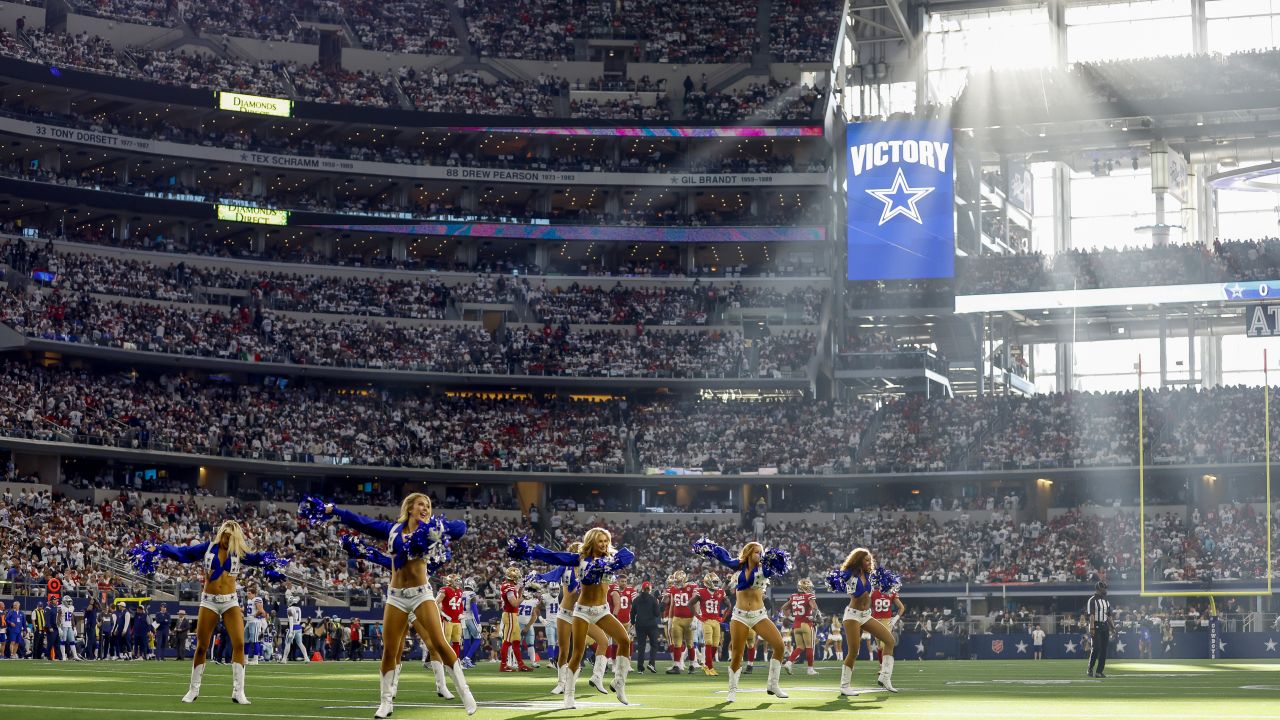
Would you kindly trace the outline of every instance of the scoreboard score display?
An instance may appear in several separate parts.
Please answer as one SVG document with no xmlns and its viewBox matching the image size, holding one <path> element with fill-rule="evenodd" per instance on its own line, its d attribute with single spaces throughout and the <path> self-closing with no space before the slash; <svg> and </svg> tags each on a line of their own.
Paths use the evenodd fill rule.
<svg viewBox="0 0 1280 720">
<path fill-rule="evenodd" d="M 914 120 L 848 124 L 845 151 L 847 279 L 852 281 L 950 278 L 954 276 L 955 238 L 952 130 L 947 122 Z"/>
</svg>

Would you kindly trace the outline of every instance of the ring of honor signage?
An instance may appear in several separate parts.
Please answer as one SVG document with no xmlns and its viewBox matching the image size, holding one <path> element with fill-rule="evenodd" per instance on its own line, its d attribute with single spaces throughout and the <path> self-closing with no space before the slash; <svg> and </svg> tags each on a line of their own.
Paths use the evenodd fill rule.
<svg viewBox="0 0 1280 720">
<path fill-rule="evenodd" d="M 847 201 L 847 279 L 854 280 L 949 278 L 954 276 L 955 235 L 952 130 L 945 121 L 895 121 L 851 124 L 847 126 L 845 158 Z"/>
</svg>

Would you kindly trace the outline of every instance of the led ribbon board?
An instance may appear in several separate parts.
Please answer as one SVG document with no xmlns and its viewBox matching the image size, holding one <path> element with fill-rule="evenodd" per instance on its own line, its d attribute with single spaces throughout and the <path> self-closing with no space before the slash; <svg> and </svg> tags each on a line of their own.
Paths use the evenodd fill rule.
<svg viewBox="0 0 1280 720">
<path fill-rule="evenodd" d="M 845 176 L 847 195 L 847 278 L 851 280 L 873 280 L 943 278 L 954 277 L 955 238 L 952 133 L 947 122 L 915 120 L 849 124 L 846 131 Z"/>
<path fill-rule="evenodd" d="M 242 112 L 275 116 L 280 117 L 291 117 L 292 101 L 285 99 L 267 97 L 221 91 L 218 95 L 219 109 L 229 111 Z"/>
</svg>

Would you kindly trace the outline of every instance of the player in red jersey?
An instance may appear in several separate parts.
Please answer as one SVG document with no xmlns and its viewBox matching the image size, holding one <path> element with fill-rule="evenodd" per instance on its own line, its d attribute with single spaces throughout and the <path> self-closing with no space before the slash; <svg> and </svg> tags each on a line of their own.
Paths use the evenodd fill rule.
<svg viewBox="0 0 1280 720">
<path fill-rule="evenodd" d="M 629 637 L 633 637 L 633 630 L 630 617 L 631 605 L 637 593 L 636 589 L 628 583 L 625 574 L 619 573 L 616 577 L 616 581 L 609 586 L 608 601 L 611 612 L 622 624 Z M 617 647 L 615 643 L 610 643 L 607 653 L 607 659 L 611 662 L 616 660 Z"/>
<path fill-rule="evenodd" d="M 727 619 L 727 597 L 721 580 L 715 573 L 709 572 L 703 578 L 702 583 L 703 587 L 699 588 L 695 597 L 697 620 L 701 623 L 705 654 L 704 673 L 709 676 L 717 676 L 718 672 L 714 669 L 714 662 L 723 638 L 720 624 Z"/>
<path fill-rule="evenodd" d="M 786 614 L 790 617 L 792 625 L 793 650 L 784 667 L 788 675 L 793 674 L 793 664 L 803 652 L 806 659 L 808 676 L 818 674 L 813 665 L 814 659 L 815 620 L 817 613 L 816 597 L 812 581 L 804 577 L 798 584 L 798 591 L 790 595 L 786 602 Z"/>
<path fill-rule="evenodd" d="M 679 674 L 686 671 L 684 661 L 686 648 L 691 645 L 693 637 L 692 630 L 693 614 L 692 601 L 698 589 L 696 584 L 688 582 L 685 571 L 676 571 L 669 580 L 669 586 L 665 594 L 666 604 L 669 609 L 668 632 L 668 644 L 672 650 L 673 664 L 668 670 L 666 674 Z"/>
<path fill-rule="evenodd" d="M 512 566 L 507 568 L 505 572 L 506 581 L 499 586 L 503 607 L 501 622 L 500 672 L 528 672 L 533 670 L 525 665 L 520 651 L 522 637 L 519 615 L 523 592 L 521 583 L 522 575 L 520 568 Z M 516 665 L 513 667 L 510 659 L 514 656 Z"/>
<path fill-rule="evenodd" d="M 438 599 L 444 623 L 443 628 L 446 642 L 450 643 L 457 655 L 461 657 L 461 644 L 462 616 L 465 609 L 462 594 L 460 577 L 456 574 L 450 574 L 446 580 L 446 585 L 438 595 Z"/>
<path fill-rule="evenodd" d="M 899 598 L 897 593 L 889 594 L 882 593 L 878 588 L 874 588 L 871 595 L 871 601 L 872 617 L 880 621 L 893 632 L 897 633 L 901 619 L 905 612 L 905 606 Z M 879 656 L 881 668 L 883 666 L 884 643 L 873 639 L 867 639 L 869 656 Z M 896 605 L 897 615 L 893 612 Z"/>
</svg>

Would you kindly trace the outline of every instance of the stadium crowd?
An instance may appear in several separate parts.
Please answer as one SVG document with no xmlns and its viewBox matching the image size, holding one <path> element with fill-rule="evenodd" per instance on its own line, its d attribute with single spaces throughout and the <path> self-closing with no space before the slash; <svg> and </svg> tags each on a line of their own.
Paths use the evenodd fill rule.
<svg viewBox="0 0 1280 720">
<path fill-rule="evenodd" d="M 337 318 L 303 318 L 241 304 L 229 309 L 96 298 L 86 293 L 43 292 L 33 288 L 31 292 L 4 291 L 0 320 L 29 337 L 128 350 L 256 362 L 427 372 L 633 377 L 744 377 L 754 373 L 739 332 L 728 330 L 686 331 L 649 329 L 589 330 L 547 325 L 500 329 L 495 335 L 474 324 L 429 324 Z M 811 333 L 783 333 L 760 341 L 760 373 L 787 372 L 801 369 L 815 351 L 816 337 Z"/>
<path fill-rule="evenodd" d="M 875 411 L 861 404 L 802 401 L 770 402 L 633 402 L 628 409 L 577 403 L 560 406 L 421 397 L 413 393 L 381 393 L 273 378 L 264 385 L 238 386 L 214 377 L 204 380 L 34 368 L 13 360 L 2 366 L 10 394 L 0 405 L 0 433 L 18 437 L 210 454 L 328 463 L 576 472 L 622 472 L 625 468 L 695 468 L 732 474 L 769 470 L 785 474 L 902 473 L 960 470 L 1131 466 L 1136 463 L 1136 397 L 1132 394 L 1048 394 L 1031 398 L 896 400 Z M 1214 390 L 1153 392 L 1145 399 L 1148 464 L 1259 462 L 1263 452 L 1255 426 L 1264 406 L 1261 388 L 1222 388 Z M 700 339 L 697 360 L 689 358 L 684 333 L 649 333 L 625 345 L 617 341 L 629 333 L 585 332 L 581 341 L 568 343 L 558 329 L 520 331 L 505 347 L 487 350 L 519 371 L 585 375 L 729 372 L 737 366 L 725 344 Z M 443 342 L 442 357 L 462 351 Z M 522 432 L 548 433 L 526 442 Z"/>
<path fill-rule="evenodd" d="M 629 0 L 617 4 L 582 0 L 520 0 L 514 3 L 491 0 L 471 0 L 455 4 L 471 50 L 484 57 L 555 61 L 581 60 L 575 40 L 598 38 L 634 40 L 635 59 L 647 62 L 694 63 L 748 62 L 759 47 L 756 19 L 757 4 L 749 0 L 717 0 L 674 9 L 655 0 Z M 229 7 L 174 2 L 170 0 L 72 0 L 72 11 L 133 24 L 168 27 L 186 23 L 204 37 L 221 38 L 228 36 L 314 44 L 320 36 L 310 23 L 348 26 L 361 47 L 375 51 L 437 55 L 461 55 L 464 49 L 456 35 L 451 0 L 405 0 L 383 4 L 362 0 L 338 3 L 331 0 L 254 0 Z M 790 0 L 774 4 L 770 17 L 769 49 L 778 62 L 830 62 L 839 7 L 813 0 Z"/>
<path fill-rule="evenodd" d="M 231 204 L 253 207 L 402 219 L 483 221 L 506 223 L 576 224 L 626 226 L 672 226 L 695 227 L 733 225 L 752 226 L 815 225 L 821 223 L 823 209 L 820 203 L 750 209 L 682 210 L 675 207 L 623 208 L 617 213 L 604 212 L 602 208 L 563 208 L 539 209 L 539 203 L 504 204 L 479 200 L 471 208 L 461 208 L 451 202 L 417 200 L 410 196 L 398 202 L 387 192 L 372 196 L 323 194 L 266 189 L 256 192 L 245 192 L 239 182 L 222 186 L 177 184 L 172 175 L 162 174 L 149 178 L 136 175 L 125 180 L 116 169 L 97 167 L 78 172 L 58 171 L 14 160 L 0 167 L 0 175 L 39 183 L 194 203 Z M 111 198 L 103 198 L 98 202 L 112 204 Z"/>
<path fill-rule="evenodd" d="M 46 109 L 15 103 L 0 109 L 0 115 L 42 123 L 156 140 L 284 154 L 436 166 L 557 171 L 655 173 L 746 173 L 827 172 L 825 157 L 800 158 L 775 152 L 771 142 L 756 153 L 711 154 L 656 148 L 638 143 L 625 147 L 617 159 L 610 154 L 575 152 L 561 146 L 548 156 L 530 148 L 520 153 L 485 154 L 466 147 L 455 147 L 452 134 L 443 134 L 447 142 L 433 143 L 433 136 L 425 135 L 417 145 L 384 144 L 378 137 L 356 144 L 331 140 L 274 127 L 189 128 L 178 118 L 157 119 L 101 113 L 51 112 Z"/>
<path fill-rule="evenodd" d="M 556 116 L 554 99 L 571 91 L 568 81 L 490 79 L 473 69 L 450 72 L 437 68 L 420 70 L 407 64 L 387 73 L 280 61 L 232 59 L 201 51 L 151 49 L 136 45 L 118 50 L 110 40 L 84 31 L 75 35 L 27 28 L 16 36 L 0 29 L 0 54 L 52 66 L 194 88 L 209 88 L 324 103 L 385 108 L 408 107 L 426 112 L 537 117 Z M 705 87 L 684 97 L 685 120 L 812 119 L 826 92 L 822 89 L 771 82 L 728 93 L 707 93 Z M 568 107 L 570 117 L 649 120 L 671 120 L 671 107 L 664 94 L 651 103 L 635 95 L 623 100 L 578 99 Z M 689 62 L 682 55 L 707 51 L 716 41 L 705 34 L 695 42 L 684 40 L 688 27 L 662 35 L 673 44 L 659 51 L 676 62 Z M 537 53 L 536 43 L 530 43 L 529 26 L 510 25 L 510 8 L 505 5 L 493 21 L 529 52 Z M 379 15 L 406 13 L 409 3 L 371 5 Z M 389 25 L 386 32 L 393 37 L 390 44 L 400 44 L 410 37 L 402 25 Z M 537 26 L 534 36 L 559 32 L 557 23 Z M 701 3 L 688 13 L 701 16 L 709 3 Z M 605 88 L 599 80 L 586 83 L 585 89 Z M 539 12 L 563 12 L 548 2 Z M 367 36 L 378 33 L 370 26 L 363 26 Z M 744 40 L 735 34 L 730 46 Z M 620 88 L 642 87 L 624 82 Z"/>
<path fill-rule="evenodd" d="M 646 579 L 660 586 L 678 569 L 695 578 L 724 569 L 688 550 L 693 541 L 706 536 L 729 548 L 755 539 L 788 549 L 795 564 L 788 581 L 807 576 L 817 582 L 855 546 L 875 546 L 879 556 L 911 585 L 950 583 L 1091 583 L 1102 577 L 1116 583 L 1137 580 L 1136 513 L 1130 509 L 1110 518 L 1072 508 L 1047 522 L 1017 523 L 1008 514 L 996 513 L 990 520 L 954 519 L 941 522 L 931 515 L 888 514 L 872 509 L 855 517 L 770 524 L 761 536 L 726 514 L 722 519 L 619 521 L 586 513 L 551 513 L 547 530 L 559 545 L 568 544 L 594 525 L 610 528 L 618 545 L 637 549 L 637 561 L 626 573 L 634 584 Z M 36 544 L 13 532 L 0 537 L 0 560 L 9 582 L 41 583 L 49 570 L 58 573 L 67 592 L 116 595 L 146 590 L 143 579 L 128 572 L 108 570 L 124 562 L 127 548 L 147 537 L 178 545 L 201 541 L 226 517 L 239 518 L 255 546 L 274 549 L 293 558 L 287 572 L 292 590 L 301 596 L 384 593 L 388 574 L 363 561 L 349 561 L 338 540 L 346 531 L 336 523 L 312 524 L 298 518 L 294 503 L 229 501 L 225 506 L 182 495 L 155 497 L 127 491 L 96 504 L 37 491 L 6 491 L 0 501 L 0 523 L 34 533 Z M 1159 516 L 1147 522 L 1149 562 L 1155 562 L 1154 577 L 1172 579 L 1256 580 L 1265 576 L 1264 542 L 1259 528 L 1266 519 L 1250 505 L 1229 505 L 1182 525 Z M 449 570 L 475 579 L 483 607 L 495 609 L 503 570 L 509 563 L 502 549 L 508 537 L 532 531 L 527 521 L 467 509 L 468 534 L 455 544 Z M 201 588 L 200 567 L 161 562 L 154 582 L 190 598 Z M 1011 632 L 1024 615 L 1007 611 L 994 613 L 992 632 Z M 270 587 L 250 569 L 249 583 Z M 1214 538 L 1233 538 L 1221 545 Z"/>
</svg>

